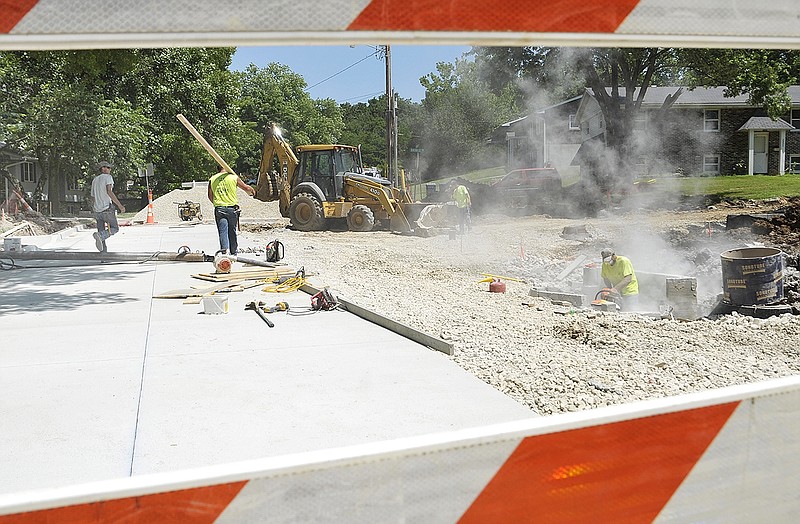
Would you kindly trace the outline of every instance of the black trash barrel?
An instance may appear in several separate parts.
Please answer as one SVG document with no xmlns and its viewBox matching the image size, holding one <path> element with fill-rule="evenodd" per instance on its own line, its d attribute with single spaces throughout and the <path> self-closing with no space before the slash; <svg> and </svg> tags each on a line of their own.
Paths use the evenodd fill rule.
<svg viewBox="0 0 800 524">
<path fill-rule="evenodd" d="M 778 302 L 783 299 L 783 255 L 780 249 L 757 247 L 755 248 L 743 248 L 726 251 L 721 254 L 724 301 L 732 305 L 763 305 Z"/>
</svg>

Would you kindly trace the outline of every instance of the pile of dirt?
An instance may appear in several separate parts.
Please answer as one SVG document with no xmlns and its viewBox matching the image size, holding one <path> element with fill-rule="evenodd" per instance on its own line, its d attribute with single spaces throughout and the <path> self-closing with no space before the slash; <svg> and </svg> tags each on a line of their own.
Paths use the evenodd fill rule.
<svg viewBox="0 0 800 524">
<path fill-rule="evenodd" d="M 208 188 L 207 182 L 199 182 L 188 188 L 176 189 L 154 200 L 152 209 L 155 222 L 160 223 L 175 224 L 183 222 L 178 212 L 178 204 L 187 202 L 199 203 L 203 222 L 214 222 L 214 208 L 207 196 Z M 288 220 L 280 216 L 278 202 L 264 202 L 254 199 L 241 190 L 237 189 L 238 200 L 241 211 L 241 221 L 261 220 L 288 224 Z M 130 221 L 137 223 L 144 223 L 147 219 L 148 208 L 144 207 Z"/>
<path fill-rule="evenodd" d="M 800 198 L 795 197 L 788 200 L 786 206 L 778 210 L 780 214 L 770 219 L 760 219 L 755 221 L 751 227 L 751 231 L 756 234 L 769 237 L 770 241 L 784 248 L 795 252 L 800 244 Z"/>
<path fill-rule="evenodd" d="M 5 214 L 0 220 L 0 236 L 27 236 L 48 235 L 62 230 L 66 228 L 78 225 L 88 221 L 77 218 L 53 218 L 45 216 L 35 212 L 25 212 L 16 214 Z"/>
</svg>

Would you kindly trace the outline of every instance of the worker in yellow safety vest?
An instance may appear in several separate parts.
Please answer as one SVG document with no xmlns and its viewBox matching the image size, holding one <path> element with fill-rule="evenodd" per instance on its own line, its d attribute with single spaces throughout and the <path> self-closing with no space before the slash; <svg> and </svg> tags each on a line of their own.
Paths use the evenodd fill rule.
<svg viewBox="0 0 800 524">
<path fill-rule="evenodd" d="M 601 276 L 607 288 L 620 294 L 622 298 L 622 309 L 630 311 L 638 308 L 639 289 L 637 279 L 631 261 L 626 257 L 618 255 L 610 248 L 605 248 L 601 251 L 602 263 Z"/>
<path fill-rule="evenodd" d="M 458 209 L 459 226 L 459 230 L 462 235 L 465 231 L 465 229 L 470 227 L 470 218 L 471 198 L 468 189 L 463 185 L 458 185 L 453 192 L 453 199 L 455 202 Z"/>
</svg>

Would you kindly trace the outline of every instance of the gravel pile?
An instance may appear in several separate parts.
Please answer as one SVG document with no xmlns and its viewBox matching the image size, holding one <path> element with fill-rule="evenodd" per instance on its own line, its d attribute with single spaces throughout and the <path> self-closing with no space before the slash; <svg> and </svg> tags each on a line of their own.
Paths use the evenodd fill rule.
<svg viewBox="0 0 800 524">
<path fill-rule="evenodd" d="M 169 224 L 182 222 L 178 210 L 178 204 L 188 201 L 200 204 L 203 221 L 213 223 L 214 219 L 213 212 L 213 207 L 207 196 L 208 187 L 207 182 L 196 182 L 193 188 L 177 189 L 153 200 L 153 214 L 155 222 Z M 237 189 L 239 204 L 242 211 L 241 218 L 242 222 L 253 220 L 274 220 L 283 224 L 288 224 L 288 220 L 281 218 L 279 211 L 278 202 L 261 202 L 249 196 L 242 189 Z M 130 221 L 142 223 L 146 221 L 148 209 L 144 207 Z"/>
<path fill-rule="evenodd" d="M 472 230 L 463 237 L 438 236 L 425 238 L 397 235 L 382 231 L 354 233 L 344 231 L 300 232 L 269 224 L 269 220 L 278 216 L 277 210 L 257 225 L 243 226 L 243 234 L 259 245 L 276 238 L 285 244 L 287 263 L 294 267 L 304 266 L 316 286 L 329 286 L 335 294 L 455 345 L 454 363 L 542 415 L 566 412 L 758 381 L 800 373 L 800 318 L 788 314 L 763 320 L 737 315 L 687 322 L 659 319 L 655 315 L 605 313 L 582 308 L 572 312 L 546 299 L 528 296 L 531 286 L 580 287 L 582 275 L 580 267 L 561 282 L 555 278 L 579 254 L 597 262 L 600 249 L 608 244 L 632 259 L 636 270 L 695 275 L 709 297 L 721 292 L 719 252 L 765 241 L 745 231 L 724 232 L 719 226 L 731 208 L 699 212 L 647 212 L 578 220 L 556 219 L 540 216 L 514 218 L 495 215 L 475 216 Z M 500 275 L 527 281 L 506 280 L 506 294 L 489 293 L 484 274 Z M 586 229 L 587 235 L 565 235 L 564 230 Z"/>
</svg>

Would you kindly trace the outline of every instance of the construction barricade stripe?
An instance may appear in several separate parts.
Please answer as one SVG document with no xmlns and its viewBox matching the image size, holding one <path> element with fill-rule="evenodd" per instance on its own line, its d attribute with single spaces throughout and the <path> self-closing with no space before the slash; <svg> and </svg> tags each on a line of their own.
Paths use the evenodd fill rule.
<svg viewBox="0 0 800 524">
<path fill-rule="evenodd" d="M 88 48 L 193 45 L 352 43 L 356 41 L 403 43 L 454 43 L 480 45 L 591 45 L 726 47 L 800 47 L 795 3 L 787 0 L 744 5 L 737 0 L 593 0 L 510 0 L 492 4 L 475 0 L 350 0 L 277 2 L 273 0 L 239 0 L 227 3 L 214 0 L 113 1 L 85 0 L 0 0 L 0 48 L 21 49 Z"/>
<path fill-rule="evenodd" d="M 28 13 L 38 0 L 5 0 L 0 2 L 0 33 L 7 33 Z"/>
<path fill-rule="evenodd" d="M 557 0 L 546 2 L 539 0 L 518 0 L 514 2 L 498 2 L 491 4 L 478 0 L 461 0 L 450 2 L 435 0 L 373 0 L 347 29 L 354 30 L 435 31 L 509 31 L 532 32 L 614 32 L 640 0 L 597 0 L 590 2 L 583 0 Z"/>
<path fill-rule="evenodd" d="M 553 523 L 580 522 L 651 522 L 662 509 L 728 419 L 738 402 L 557 433 L 525 438 L 461 519 L 461 523 L 510 522 L 523 522 L 533 515 L 543 522 Z"/>
<path fill-rule="evenodd" d="M 231 523 L 242 522 L 337 522 L 360 523 L 411 521 L 431 523 L 478 522 L 699 522 L 792 522 L 800 513 L 800 376 L 764 383 L 479 428 L 217 466 L 188 471 L 138 476 L 94 484 L 0 496 L 0 524 L 51 522 L 118 522 L 130 514 L 132 522 L 162 522 L 175 521 Z"/>
</svg>

